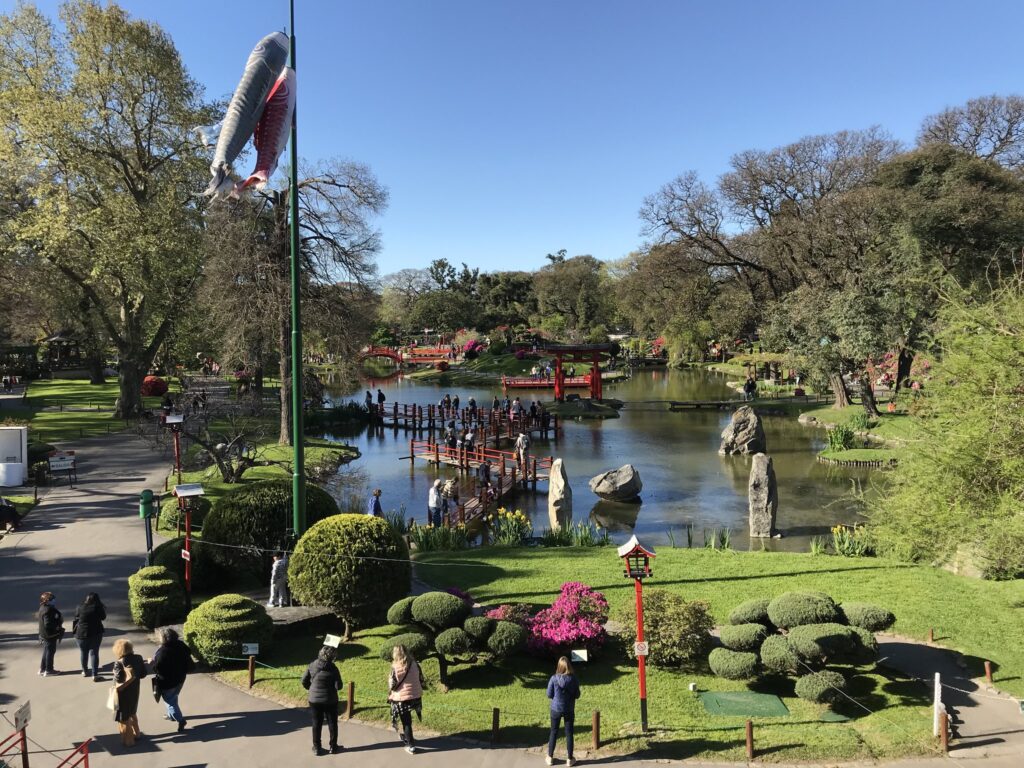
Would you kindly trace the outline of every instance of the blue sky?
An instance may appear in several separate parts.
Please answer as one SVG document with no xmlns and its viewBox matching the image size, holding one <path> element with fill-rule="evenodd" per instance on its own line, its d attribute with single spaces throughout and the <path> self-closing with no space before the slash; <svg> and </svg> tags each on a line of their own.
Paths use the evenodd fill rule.
<svg viewBox="0 0 1024 768">
<path fill-rule="evenodd" d="M 300 155 L 310 160 L 337 155 L 367 163 L 391 193 L 390 209 L 378 222 L 383 233 L 382 274 L 443 257 L 484 269 L 534 269 L 557 249 L 614 260 L 643 244 L 637 212 L 644 197 L 684 170 L 695 169 L 709 182 L 726 170 L 732 153 L 787 143 L 805 135 L 880 124 L 909 144 L 924 116 L 976 96 L 1021 91 L 1020 31 L 1024 26 L 1024 3 L 927 0 L 797 0 L 695 2 L 646 0 L 297 0 Z M 157 21 L 171 34 L 191 72 L 211 96 L 229 96 L 257 39 L 287 24 L 287 0 L 123 0 L 130 13 Z M 52 14 L 58 3 L 44 0 L 37 5 Z"/>
</svg>

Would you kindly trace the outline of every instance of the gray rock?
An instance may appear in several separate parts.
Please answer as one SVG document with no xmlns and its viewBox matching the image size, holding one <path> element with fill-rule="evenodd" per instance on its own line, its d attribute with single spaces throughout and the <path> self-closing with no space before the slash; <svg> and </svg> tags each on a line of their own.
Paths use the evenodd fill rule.
<svg viewBox="0 0 1024 768">
<path fill-rule="evenodd" d="M 589 482 L 589 488 L 596 495 L 603 499 L 611 501 L 628 501 L 636 498 L 642 490 L 642 482 L 638 471 L 632 465 L 628 464 L 617 469 L 609 471 L 594 477 Z"/>
<path fill-rule="evenodd" d="M 760 419 L 750 406 L 742 406 L 734 412 L 730 422 L 721 434 L 721 445 L 719 451 L 720 455 L 740 454 L 749 455 L 766 452 L 766 441 L 764 432 Z"/>
<path fill-rule="evenodd" d="M 757 453 L 753 458 L 750 473 L 748 491 L 750 536 L 756 538 L 771 538 L 776 533 L 775 528 L 778 504 L 777 485 L 772 459 L 764 453 Z"/>
<path fill-rule="evenodd" d="M 552 530 L 558 529 L 571 524 L 572 520 L 572 492 L 564 466 L 563 460 L 559 458 L 553 461 L 550 472 L 548 495 L 548 506 L 549 524 Z"/>
</svg>

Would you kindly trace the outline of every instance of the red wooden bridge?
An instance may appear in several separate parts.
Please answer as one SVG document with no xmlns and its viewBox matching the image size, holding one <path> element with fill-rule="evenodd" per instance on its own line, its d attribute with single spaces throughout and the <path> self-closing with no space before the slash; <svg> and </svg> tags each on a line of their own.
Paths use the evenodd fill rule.
<svg viewBox="0 0 1024 768">
<path fill-rule="evenodd" d="M 553 389 L 557 386 L 554 378 L 536 377 L 529 376 L 523 377 L 515 377 L 502 375 L 502 391 L 512 388 Z M 562 388 L 580 388 L 585 389 L 590 387 L 591 378 L 589 374 L 583 376 L 563 377 Z"/>
<path fill-rule="evenodd" d="M 452 362 L 451 348 L 441 347 L 408 347 L 370 346 L 360 351 L 357 357 L 358 363 L 373 358 L 385 358 L 393 361 L 400 366 L 404 364 L 432 364 L 442 361 Z"/>
<path fill-rule="evenodd" d="M 444 429 L 453 422 L 472 432 L 476 443 L 484 447 L 489 442 L 496 445 L 503 439 L 513 439 L 521 432 L 546 439 L 553 437 L 557 441 L 559 430 L 559 421 L 557 415 L 542 411 L 531 417 L 528 410 L 516 416 L 500 409 L 462 407 L 458 409 L 441 407 L 433 404 L 424 405 L 391 403 L 382 407 L 376 406 L 372 414 L 380 425 L 390 428 L 432 432 L 438 429 Z"/>
</svg>

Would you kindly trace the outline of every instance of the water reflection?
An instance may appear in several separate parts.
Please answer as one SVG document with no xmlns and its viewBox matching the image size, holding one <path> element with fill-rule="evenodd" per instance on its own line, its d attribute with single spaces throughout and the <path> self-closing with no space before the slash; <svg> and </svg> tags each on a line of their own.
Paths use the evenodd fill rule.
<svg viewBox="0 0 1024 768">
<path fill-rule="evenodd" d="M 621 533 L 627 536 L 632 535 L 636 527 L 642 503 L 639 498 L 634 502 L 617 502 L 601 500 L 594 505 L 590 513 L 591 520 L 600 527 L 606 529 L 611 533 Z"/>
</svg>

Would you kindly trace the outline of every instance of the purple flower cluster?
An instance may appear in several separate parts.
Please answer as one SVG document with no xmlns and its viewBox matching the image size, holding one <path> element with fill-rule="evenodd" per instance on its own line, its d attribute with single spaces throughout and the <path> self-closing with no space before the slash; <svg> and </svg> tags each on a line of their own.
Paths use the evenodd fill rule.
<svg viewBox="0 0 1024 768">
<path fill-rule="evenodd" d="M 602 648 L 607 636 L 603 624 L 608 620 L 608 604 L 603 594 L 579 582 L 568 582 L 563 585 L 559 596 L 551 607 L 538 612 L 526 625 L 529 632 L 528 648 L 535 653 L 553 656 L 566 653 L 572 649 L 584 648 L 591 652 Z"/>
</svg>

